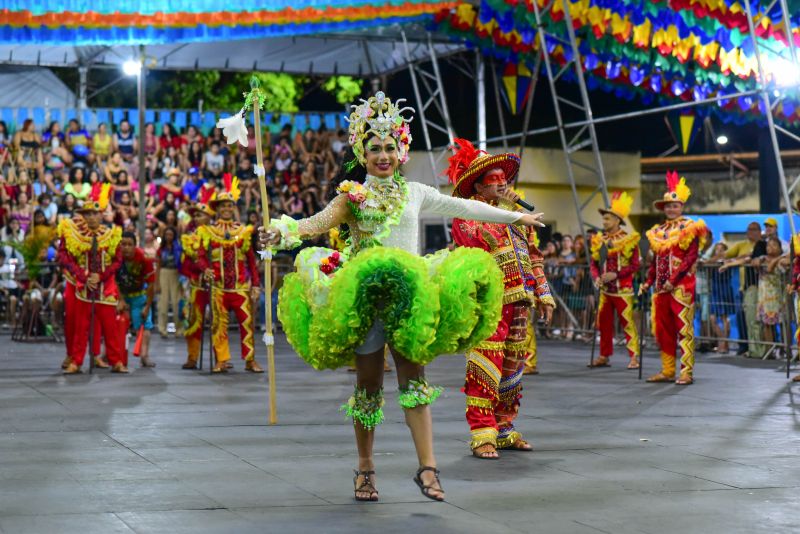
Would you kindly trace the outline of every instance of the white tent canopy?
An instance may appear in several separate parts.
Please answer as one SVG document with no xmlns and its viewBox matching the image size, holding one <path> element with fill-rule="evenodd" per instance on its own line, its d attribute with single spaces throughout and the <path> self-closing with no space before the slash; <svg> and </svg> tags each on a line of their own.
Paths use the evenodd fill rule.
<svg viewBox="0 0 800 534">
<path fill-rule="evenodd" d="M 267 71 L 301 74 L 330 75 L 377 76 L 392 73 L 407 67 L 408 62 L 429 59 L 427 31 L 417 25 L 394 25 L 355 32 L 291 37 L 278 37 L 209 43 L 188 43 L 146 46 L 149 69 L 178 70 Z M 119 68 L 125 61 L 138 57 L 138 50 L 131 46 L 94 46 L 0 45 L 0 61 L 13 64 L 55 67 L 77 67 L 83 65 L 93 68 Z M 439 39 L 431 41 L 439 58 L 463 50 L 465 46 Z M 410 55 L 407 59 L 401 31 L 406 31 Z"/>
<path fill-rule="evenodd" d="M 0 66 L 0 104 L 0 108 L 13 108 L 30 106 L 32 102 L 40 103 L 48 107 L 61 108 L 74 107 L 76 103 L 76 96 L 53 72 L 46 68 L 41 68 L 17 66 Z"/>
</svg>

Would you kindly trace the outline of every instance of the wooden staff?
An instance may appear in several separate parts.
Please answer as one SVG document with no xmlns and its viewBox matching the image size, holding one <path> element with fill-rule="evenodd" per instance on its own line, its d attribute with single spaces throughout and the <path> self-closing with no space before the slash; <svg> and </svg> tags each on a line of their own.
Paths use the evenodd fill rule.
<svg viewBox="0 0 800 534">
<path fill-rule="evenodd" d="M 277 423 L 276 393 L 273 328 L 272 307 L 271 254 L 267 254 L 264 259 L 265 299 L 266 335 L 265 339 L 268 359 L 269 407 L 269 424 L 273 425 Z M 257 165 L 259 169 L 263 169 L 263 158 L 260 119 L 260 104 L 257 91 L 253 96 L 254 127 L 255 131 Z M 265 177 L 262 172 L 257 172 L 260 187 L 263 222 L 263 228 L 268 228 L 270 224 L 269 203 L 267 193 Z M 251 80 L 251 88 L 255 89 L 258 85 L 257 80 Z"/>
</svg>

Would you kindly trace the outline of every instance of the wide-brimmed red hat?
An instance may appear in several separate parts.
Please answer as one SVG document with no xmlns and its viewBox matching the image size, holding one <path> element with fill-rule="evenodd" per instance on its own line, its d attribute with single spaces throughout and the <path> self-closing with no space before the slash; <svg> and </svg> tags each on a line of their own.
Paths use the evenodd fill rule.
<svg viewBox="0 0 800 534">
<path fill-rule="evenodd" d="M 454 144 L 457 148 L 455 153 L 449 159 L 449 167 L 445 172 L 448 176 L 449 181 L 454 185 L 453 196 L 469 198 L 475 194 L 474 184 L 489 170 L 499 168 L 504 171 L 508 182 L 512 181 L 518 172 L 520 165 L 520 159 L 516 154 L 508 153 L 493 155 L 475 148 L 470 141 L 456 137 Z"/>
</svg>

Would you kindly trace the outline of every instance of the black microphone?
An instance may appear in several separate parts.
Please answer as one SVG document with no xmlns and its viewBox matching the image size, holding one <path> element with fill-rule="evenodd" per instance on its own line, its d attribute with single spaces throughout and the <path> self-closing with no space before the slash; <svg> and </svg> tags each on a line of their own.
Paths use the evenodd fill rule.
<svg viewBox="0 0 800 534">
<path fill-rule="evenodd" d="M 527 202 L 521 199 L 517 199 L 516 204 L 529 211 L 532 212 L 534 211 L 535 207 Z"/>
</svg>

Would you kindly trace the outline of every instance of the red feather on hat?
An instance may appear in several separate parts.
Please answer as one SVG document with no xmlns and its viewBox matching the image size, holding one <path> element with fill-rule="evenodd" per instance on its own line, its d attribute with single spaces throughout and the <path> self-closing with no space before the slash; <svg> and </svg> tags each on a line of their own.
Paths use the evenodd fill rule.
<svg viewBox="0 0 800 534">
<path fill-rule="evenodd" d="M 680 180 L 680 178 L 677 171 L 668 171 L 666 174 L 667 191 L 671 192 L 675 192 Z"/>
<path fill-rule="evenodd" d="M 449 166 L 444 172 L 448 177 L 449 182 L 455 185 L 463 174 L 469 167 L 476 157 L 484 153 L 482 150 L 476 149 L 470 141 L 460 138 L 455 138 L 453 144 L 457 148 L 454 154 L 448 158 Z"/>
<path fill-rule="evenodd" d="M 199 203 L 203 204 L 208 205 L 212 198 L 215 192 L 215 188 L 206 184 L 201 189 L 199 199 Z"/>
</svg>

